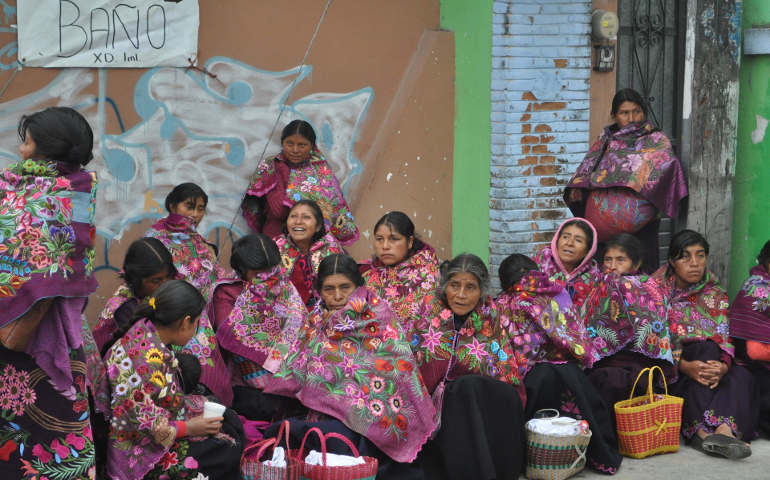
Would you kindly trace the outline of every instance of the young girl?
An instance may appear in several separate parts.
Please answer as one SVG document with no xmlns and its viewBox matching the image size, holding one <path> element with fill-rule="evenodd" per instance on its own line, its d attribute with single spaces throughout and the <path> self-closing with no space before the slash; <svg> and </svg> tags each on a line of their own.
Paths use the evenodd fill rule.
<svg viewBox="0 0 770 480">
<path fill-rule="evenodd" d="M 283 268 L 296 288 L 306 306 L 311 309 L 318 300 L 318 295 L 315 289 L 316 272 L 320 263 L 327 255 L 343 253 L 343 249 L 334 236 L 327 232 L 322 212 L 318 204 L 311 200 L 299 200 L 289 211 L 284 228 L 283 234 L 274 239 L 279 249 Z"/>
<path fill-rule="evenodd" d="M 212 479 L 231 479 L 239 470 L 239 461 L 242 448 L 242 427 L 234 413 L 225 411 L 225 417 L 204 418 L 202 414 L 205 397 L 184 394 L 176 357 L 171 348 L 185 346 L 198 331 L 198 321 L 205 304 L 203 297 L 193 286 L 183 280 L 173 280 L 166 283 L 140 305 L 135 312 L 134 321 L 116 343 L 109 347 L 106 363 L 111 389 L 111 401 L 112 411 L 107 472 L 110 478 L 122 479 L 153 478 L 179 478 L 181 471 L 193 479 L 198 471 Z"/>
<path fill-rule="evenodd" d="M 326 227 L 335 238 L 344 246 L 350 245 L 358 239 L 359 231 L 336 178 L 317 146 L 315 132 L 309 123 L 301 120 L 295 120 L 286 125 L 281 134 L 281 153 L 273 158 L 267 159 L 258 166 L 248 188 L 242 208 L 242 213 L 253 230 L 274 238 L 279 235 L 288 215 L 290 207 L 299 200 L 308 199 L 315 201 L 322 210 Z"/>
<path fill-rule="evenodd" d="M 389 303 L 394 312 L 400 317 L 405 331 L 411 330 L 413 323 L 418 320 L 420 312 L 419 308 L 425 295 L 433 291 L 438 284 L 439 274 L 438 270 L 439 262 L 433 248 L 416 237 L 414 224 L 404 212 L 394 211 L 386 214 L 378 220 L 374 227 L 374 257 L 363 264 L 361 268 L 365 280 L 368 286 Z"/>
<path fill-rule="evenodd" d="M 52 107 L 21 118 L 18 131 L 22 144 L 19 148 L 21 160 L 0 172 L 0 209 L 2 213 L 0 276 L 0 382 L 4 392 L 0 401 L 2 437 L 0 444 L 0 478 L 22 478 L 26 477 L 70 479 L 93 478 L 94 449 L 89 421 L 85 374 L 86 368 L 82 344 L 82 312 L 97 283 L 92 274 L 94 253 L 94 218 L 96 175 L 83 169 L 93 157 L 93 132 L 84 117 L 72 108 Z"/>
</svg>

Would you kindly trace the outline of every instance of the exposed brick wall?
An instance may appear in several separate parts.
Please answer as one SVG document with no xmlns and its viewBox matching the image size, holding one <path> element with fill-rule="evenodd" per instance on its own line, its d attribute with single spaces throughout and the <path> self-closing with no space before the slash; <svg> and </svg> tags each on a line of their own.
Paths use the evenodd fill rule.
<svg viewBox="0 0 770 480">
<path fill-rule="evenodd" d="M 554 231 L 569 212 L 562 200 L 563 187 L 581 161 L 589 146 L 590 30 L 591 1 L 541 0 L 494 1 L 491 95 L 491 117 L 490 264 L 495 280 L 499 263 L 512 252 L 532 255 L 552 238 Z"/>
</svg>

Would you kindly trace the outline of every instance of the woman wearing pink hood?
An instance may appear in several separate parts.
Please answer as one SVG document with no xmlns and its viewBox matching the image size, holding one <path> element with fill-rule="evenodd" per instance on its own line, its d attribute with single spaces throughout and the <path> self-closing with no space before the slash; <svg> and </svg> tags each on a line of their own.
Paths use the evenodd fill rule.
<svg viewBox="0 0 770 480">
<path fill-rule="evenodd" d="M 593 225 L 583 218 L 576 217 L 567 220 L 560 225 L 551 242 L 550 246 L 544 248 L 536 255 L 535 260 L 540 271 L 548 275 L 551 281 L 558 283 L 568 292 L 575 306 L 580 309 L 590 292 L 593 284 L 601 275 L 598 265 L 593 258 L 597 248 L 597 233 Z"/>
</svg>

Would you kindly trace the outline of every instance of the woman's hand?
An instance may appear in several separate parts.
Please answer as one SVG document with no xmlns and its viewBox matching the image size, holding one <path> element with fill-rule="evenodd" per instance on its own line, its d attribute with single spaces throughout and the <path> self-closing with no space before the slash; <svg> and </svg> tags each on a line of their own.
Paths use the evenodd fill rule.
<svg viewBox="0 0 770 480">
<path fill-rule="evenodd" d="M 707 367 L 707 363 L 698 360 L 688 361 L 680 358 L 679 365 L 679 371 L 692 379 L 705 386 L 710 386 L 708 381 L 704 378 L 703 373 L 704 369 Z"/>
<path fill-rule="evenodd" d="M 714 360 L 709 360 L 701 371 L 701 375 L 707 382 L 710 388 L 712 389 L 716 388 L 721 380 L 728 371 L 729 369 L 728 365 L 720 361 Z"/>
<path fill-rule="evenodd" d="M 223 421 L 223 417 L 215 417 L 205 418 L 201 415 L 190 419 L 186 421 L 186 436 L 191 437 L 213 435 L 219 433 Z"/>
</svg>

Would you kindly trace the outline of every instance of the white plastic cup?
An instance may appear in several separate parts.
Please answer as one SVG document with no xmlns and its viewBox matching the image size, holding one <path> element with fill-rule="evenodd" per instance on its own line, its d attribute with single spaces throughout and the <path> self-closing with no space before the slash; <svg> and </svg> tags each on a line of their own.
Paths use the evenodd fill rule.
<svg viewBox="0 0 770 480">
<path fill-rule="evenodd" d="M 204 408 L 203 413 L 204 418 L 223 417 L 226 407 L 218 403 L 206 401 L 204 404 Z"/>
</svg>

